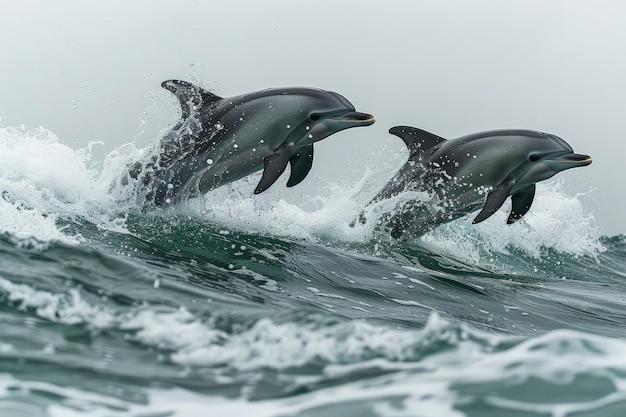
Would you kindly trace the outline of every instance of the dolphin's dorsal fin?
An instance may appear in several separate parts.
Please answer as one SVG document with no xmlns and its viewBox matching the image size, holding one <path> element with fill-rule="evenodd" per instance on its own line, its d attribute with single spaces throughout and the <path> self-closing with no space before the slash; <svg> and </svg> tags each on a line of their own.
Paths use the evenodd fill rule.
<svg viewBox="0 0 626 417">
<path fill-rule="evenodd" d="M 401 138 L 405 143 L 412 155 L 420 153 L 431 148 L 446 140 L 443 138 L 418 128 L 407 126 L 396 126 L 389 129 L 389 133 L 393 134 Z"/>
<path fill-rule="evenodd" d="M 280 148 L 274 153 L 264 159 L 264 170 L 260 181 L 254 191 L 254 194 L 258 194 L 268 189 L 280 176 L 285 170 L 290 159 L 293 155 L 293 151 L 291 147 L 287 146 Z"/>
<path fill-rule="evenodd" d="M 512 210 L 507 220 L 507 224 L 511 224 L 522 218 L 529 210 L 532 204 L 534 198 L 536 187 L 534 183 L 521 191 L 517 193 L 512 196 Z"/>
<path fill-rule="evenodd" d="M 178 99 L 180 103 L 182 112 L 182 120 L 186 119 L 193 113 L 197 111 L 203 106 L 222 99 L 222 98 L 210 92 L 188 82 L 177 80 L 168 80 L 161 83 L 161 86 L 174 94 Z"/>
<path fill-rule="evenodd" d="M 488 194 L 485 204 L 483 208 L 480 213 L 476 216 L 472 223 L 475 224 L 479 223 L 490 217 L 492 215 L 503 205 L 511 190 L 514 184 L 515 183 L 509 182 L 511 183 L 504 183 L 499 186 Z"/>
<path fill-rule="evenodd" d="M 301 149 L 294 155 L 290 159 L 291 171 L 289 179 L 287 183 L 287 187 L 292 187 L 298 184 L 304 180 L 308 174 L 312 166 L 313 160 L 313 145 L 311 144 Z"/>
</svg>

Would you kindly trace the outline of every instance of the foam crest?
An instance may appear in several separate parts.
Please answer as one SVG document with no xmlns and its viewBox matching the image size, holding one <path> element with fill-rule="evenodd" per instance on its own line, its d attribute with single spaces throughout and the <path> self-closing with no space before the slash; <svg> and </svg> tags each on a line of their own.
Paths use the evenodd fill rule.
<svg viewBox="0 0 626 417">
<path fill-rule="evenodd" d="M 329 324 L 323 320 L 312 320 L 307 323 L 290 323 L 278 324 L 267 318 L 261 319 L 248 329 L 232 334 L 216 329 L 211 320 L 202 320 L 183 307 L 148 306 L 129 310 L 118 310 L 89 303 L 79 289 L 69 289 L 67 293 L 54 293 L 11 282 L 0 276 L 0 289 L 10 301 L 17 303 L 20 310 L 33 311 L 37 316 L 56 323 L 71 325 L 82 324 L 97 329 L 114 328 L 131 333 L 134 339 L 146 345 L 173 351 L 171 358 L 174 362 L 187 366 L 227 366 L 233 369 L 247 370 L 269 368 L 280 369 L 303 366 L 319 361 L 329 364 L 353 364 L 377 358 L 389 361 L 414 361 L 420 358 L 420 348 L 440 340 L 454 342 L 463 338 L 460 328 L 433 314 L 425 329 L 419 332 L 392 329 L 359 321 Z"/>
<path fill-rule="evenodd" d="M 3 191 L 0 201 L 0 235 L 4 235 L 11 242 L 17 246 L 39 250 L 45 250 L 48 246 L 50 242 L 61 242 L 65 244 L 72 245 L 78 244 L 81 239 L 77 236 L 68 236 L 59 229 L 56 224 L 57 220 L 57 216 L 52 214 L 43 213 L 27 204 L 24 200 L 16 199 L 7 191 Z M 16 186 L 15 182 L 7 184 L 0 178 L 0 187 L 7 185 Z M 30 188 L 27 184 L 25 188 Z"/>
<path fill-rule="evenodd" d="M 407 333 L 412 335 L 413 341 L 382 338 L 388 342 L 399 342 L 396 353 L 411 344 L 416 351 L 416 341 L 420 340 L 426 350 L 443 342 L 450 343 L 450 349 L 440 349 L 435 353 L 417 358 L 414 353 L 408 357 L 394 356 L 392 347 L 384 362 L 374 362 L 361 359 L 360 363 L 329 365 L 324 373 L 327 377 L 336 377 L 371 366 L 391 370 L 404 370 L 389 376 L 381 376 L 322 389 L 294 398 L 256 402 L 260 410 L 268 409 L 279 415 L 339 407 L 357 403 L 368 406 L 383 416 L 464 416 L 463 407 L 468 405 L 468 398 L 484 399 L 494 412 L 505 414 L 514 410 L 564 416 L 572 416 L 583 411 L 599 410 L 608 405 L 619 404 L 626 400 L 626 381 L 623 376 L 626 369 L 626 345 L 623 341 L 571 331 L 556 331 L 513 344 L 511 339 L 498 338 L 467 328 L 461 328 L 451 332 L 450 324 L 434 316 L 424 331 Z M 546 383 L 545 390 L 553 390 L 555 395 L 561 395 L 561 401 L 534 403 L 523 395 L 525 384 L 536 384 L 538 380 Z M 580 398 L 580 388 L 588 389 L 576 383 L 581 378 L 602 378 L 604 385 L 591 395 Z M 226 415 L 244 406 L 243 401 L 238 400 L 223 404 Z M 504 383 L 513 388 L 502 395 L 497 391 Z M 324 360 L 324 348 L 315 358 Z M 563 398 L 564 392 L 570 391 L 569 398 Z M 274 354 L 281 351 L 277 345 Z M 354 334 L 365 329 L 355 329 Z M 294 349 L 304 350 L 301 345 Z M 364 354 L 356 348 L 355 353 Z M 572 363 L 581 364 L 572 368 Z M 390 406 L 393 398 L 396 405 Z"/>
<path fill-rule="evenodd" d="M 57 294 L 46 291 L 37 290 L 27 285 L 13 283 L 0 276 L 0 291 L 6 293 L 9 301 L 19 303 L 18 308 L 23 311 L 34 310 L 37 316 L 54 322 L 68 324 L 87 324 L 95 328 L 110 328 L 118 322 L 118 317 L 112 312 L 97 306 L 93 306 L 84 300 L 77 289 L 70 289 L 68 293 Z"/>
<path fill-rule="evenodd" d="M 418 331 L 400 331 L 386 330 L 387 334 L 376 332 L 376 326 L 365 327 L 340 325 L 332 336 L 338 343 L 320 343 L 315 354 L 311 355 L 306 345 L 288 341 L 307 331 L 302 329 L 281 330 L 268 321 L 261 321 L 257 329 L 248 330 L 253 337 L 247 341 L 249 353 L 243 358 L 236 353 L 223 358 L 232 361 L 245 359 L 251 366 L 245 369 L 283 368 L 282 359 L 294 366 L 304 361 L 296 355 L 301 354 L 308 363 L 333 361 L 318 378 L 323 380 L 337 378 L 367 369 L 385 370 L 369 377 L 320 388 L 284 398 L 249 401 L 244 394 L 239 398 L 208 396 L 179 389 L 152 388 L 145 390 L 145 402 L 129 403 L 107 395 L 86 392 L 47 383 L 14 379 L 9 376 L 0 376 L 0 395 L 6 399 L 16 392 L 47 393 L 49 398 L 60 399 L 46 410 L 48 415 L 68 416 L 86 408 L 95 416 L 167 415 L 188 417 L 205 415 L 208 408 L 216 415 L 229 416 L 244 415 L 267 416 L 297 415 L 348 409 L 369 411 L 382 416 L 466 416 L 465 409 L 476 405 L 495 415 L 507 415 L 514 411 L 568 417 L 584 412 L 596 412 L 611 406 L 618 406 L 626 401 L 626 343 L 620 340 L 596 336 L 573 331 L 554 331 L 538 337 L 515 342 L 512 338 L 498 338 L 464 327 L 452 328 L 450 323 L 434 315 L 425 329 Z M 552 401 L 536 402 L 526 394 L 529 385 L 539 384 Z M 215 366 L 213 355 L 220 352 L 205 351 L 201 366 Z M 238 346 L 228 341 L 215 341 L 226 349 L 239 350 Z M 307 388 L 314 386 L 310 377 L 301 380 Z M 293 358 L 285 358 L 282 349 L 293 351 Z M 589 391 L 584 379 L 594 383 L 594 390 Z M 264 347 L 258 346 L 273 337 L 275 341 Z M 381 361 L 373 360 L 381 351 L 385 352 Z M 262 354 L 265 348 L 278 358 Z M 269 330 L 274 336 L 264 336 L 261 332 Z M 139 321 L 153 321 L 148 315 Z M 156 339 L 167 337 L 163 331 Z M 177 318 L 185 322 L 185 313 Z M 307 344 L 318 341 L 307 339 Z"/>
<path fill-rule="evenodd" d="M 511 208 L 509 201 L 490 218 L 479 224 L 472 225 L 473 214 L 441 226 L 422 237 L 422 241 L 439 252 L 476 263 L 493 253 L 509 253 L 510 248 L 521 249 L 530 255 L 539 258 L 543 250 L 549 248 L 566 254 L 594 256 L 605 249 L 599 240 L 599 233 L 593 216 L 585 212 L 579 195 L 569 196 L 563 189 L 564 180 L 560 178 L 552 182 L 538 184 L 533 206 L 523 219 L 512 225 L 507 225 L 506 221 Z"/>
<path fill-rule="evenodd" d="M 276 324 L 268 319 L 262 319 L 247 331 L 229 337 L 219 344 L 209 344 L 205 346 L 189 346 L 176 352 L 172 357 L 175 362 L 186 365 L 201 366 L 212 366 L 227 365 L 232 368 L 243 370 L 268 368 L 279 369 L 304 366 L 319 361 L 330 363 L 354 363 L 373 358 L 386 358 L 390 360 L 413 359 L 412 349 L 420 340 L 419 335 L 370 325 L 363 322 L 356 322 L 332 326 L 308 326 L 296 323 Z"/>
<path fill-rule="evenodd" d="M 140 187 L 132 181 L 126 185 L 120 185 L 120 174 L 131 161 L 140 160 L 148 150 L 137 148 L 134 142 L 122 145 L 105 158 L 101 171 L 92 167 L 90 148 L 75 150 L 61 143 L 54 134 L 43 128 L 31 130 L 6 127 L 0 129 L 0 192 L 4 193 L 0 205 L 0 232 L 30 246 L 55 241 L 71 244 L 80 243 L 81 237 L 71 235 L 59 225 L 62 220 L 80 218 L 86 219 L 102 228 L 125 233 L 125 213 L 137 209 L 142 204 Z M 280 182 L 265 193 L 254 195 L 253 190 L 260 177 L 258 173 L 172 208 L 176 211 L 187 211 L 227 228 L 249 232 L 304 239 L 364 243 L 378 238 L 377 223 L 384 214 L 394 210 L 399 202 L 411 200 L 429 201 L 427 193 L 407 192 L 368 206 L 368 202 L 395 170 L 388 162 L 375 157 L 372 162 L 380 167 L 368 169 L 359 181 L 337 180 L 303 195 L 304 185 L 289 190 Z M 579 196 L 569 196 L 562 190 L 563 178 L 551 183 L 538 185 L 534 206 L 523 220 L 511 226 L 505 226 L 507 208 L 502 209 L 491 218 L 478 225 L 471 225 L 469 216 L 441 226 L 420 239 L 436 250 L 474 262 L 480 261 L 481 255 L 496 252 L 506 253 L 509 247 L 519 248 L 536 257 L 540 256 L 542 248 L 552 248 L 560 252 L 578 255 L 592 255 L 604 249 L 598 240 L 594 218 L 584 212 Z M 362 211 L 367 219 L 364 224 L 357 220 Z"/>
<path fill-rule="evenodd" d="M 358 217 L 369 199 L 371 192 L 362 192 L 371 188 L 371 183 L 377 178 L 379 171 L 370 170 L 357 184 L 348 184 L 337 182 L 316 190 L 316 196 L 304 195 L 296 189 L 287 189 L 281 184 L 275 184 L 271 190 L 255 196 L 252 191 L 260 177 L 259 173 L 226 186 L 218 188 L 203 196 L 189 201 L 186 205 L 187 209 L 211 222 L 230 228 L 247 232 L 314 240 L 336 240 L 348 242 L 364 242 L 372 239 L 376 225 L 375 215 L 365 225 L 358 222 L 350 226 Z M 373 208 L 380 216 L 380 205 Z"/>
<path fill-rule="evenodd" d="M 220 342 L 226 337 L 224 333 L 201 321 L 183 307 L 177 309 L 169 307 L 146 307 L 127 311 L 119 310 L 89 303 L 78 288 L 70 288 L 67 293 L 55 293 L 43 290 L 38 290 L 27 285 L 16 284 L 0 276 L 0 292 L 5 293 L 8 300 L 19 304 L 17 308 L 23 311 L 33 311 L 37 316 L 52 322 L 70 325 L 80 324 L 99 329 L 116 328 L 132 333 L 136 339 L 148 345 L 171 349 L 189 349 L 199 346 Z"/>
<path fill-rule="evenodd" d="M 121 329 L 135 332 L 135 338 L 145 344 L 162 348 L 175 350 L 186 349 L 191 349 L 209 344 L 219 343 L 227 337 L 225 333 L 209 326 L 197 319 L 186 309 L 182 307 L 176 311 L 168 308 L 162 309 L 144 309 L 129 315 L 120 325 Z"/>
<path fill-rule="evenodd" d="M 363 192 L 379 179 L 380 171 L 371 170 L 355 185 L 338 184 L 327 185 L 313 200 L 289 201 L 285 194 L 268 192 L 255 196 L 251 192 L 259 178 L 258 174 L 225 187 L 221 187 L 202 197 L 189 202 L 186 207 L 197 215 L 229 228 L 250 232 L 305 239 L 362 243 L 377 239 L 383 232 L 377 232 L 379 219 L 405 201 L 417 200 L 427 202 L 431 199 L 426 192 L 406 192 L 366 207 L 372 192 Z M 486 263 L 493 253 L 508 253 L 511 248 L 521 249 L 533 257 L 540 257 L 543 250 L 549 248 L 565 254 L 594 256 L 605 250 L 598 238 L 599 233 L 593 216 L 585 212 L 579 195 L 570 196 L 563 189 L 564 179 L 558 179 L 550 183 L 539 183 L 533 207 L 524 219 L 512 225 L 505 225 L 510 207 L 510 201 L 489 219 L 477 225 L 471 225 L 472 215 L 444 224 L 419 239 L 437 252 L 473 263 Z M 362 212 L 368 221 L 363 223 L 356 221 Z"/>
<path fill-rule="evenodd" d="M 3 179 L 23 180 L 32 183 L 35 188 L 54 190 L 60 201 L 75 202 L 85 197 L 93 188 L 90 180 L 94 177 L 95 171 L 86 168 L 85 162 L 89 157 L 86 150 L 77 152 L 66 145 L 59 143 L 58 138 L 51 132 L 42 128 L 28 131 L 9 127 L 0 129 L 0 172 Z"/>
<path fill-rule="evenodd" d="M 106 228 L 123 231 L 123 222 L 118 215 L 122 208 L 119 203 L 109 192 L 112 177 L 119 174 L 120 157 L 116 162 L 113 156 L 109 157 L 105 168 L 101 171 L 91 167 L 91 147 L 96 143 L 91 143 L 87 148 L 75 150 L 61 143 L 53 133 L 43 128 L 29 130 L 25 128 L 3 127 L 0 131 L 0 192 L 2 196 L 0 203 L 0 230 L 16 243 L 43 248 L 50 242 L 61 242 L 67 244 L 78 244 L 81 240 L 80 236 L 68 234 L 60 224 L 62 220 L 84 218 Z"/>
<path fill-rule="evenodd" d="M 27 239 L 43 243 L 58 241 L 74 245 L 81 241 L 80 236 L 69 236 L 57 225 L 61 219 L 84 218 L 106 229 L 125 232 L 124 212 L 136 210 L 143 204 L 141 187 L 132 179 L 126 185 L 120 184 L 120 175 L 131 161 L 141 160 L 150 149 L 138 149 L 134 142 L 122 145 L 106 156 L 101 170 L 94 168 L 90 148 L 77 150 L 61 143 L 53 133 L 43 128 L 28 130 L 22 128 L 0 127 L 0 190 L 6 197 L 0 205 L 0 218 L 4 219 L 0 231 L 16 237 L 16 241 Z M 350 223 L 358 216 L 381 172 L 370 170 L 358 184 L 330 184 L 319 190 L 319 195 L 313 196 L 294 191 L 278 184 L 271 190 L 260 195 L 254 195 L 252 191 L 260 177 L 259 173 L 172 208 L 176 211 L 189 210 L 210 221 L 231 229 L 306 239 L 337 239 L 347 241 L 365 241 L 371 238 L 375 222 L 350 228 Z"/>
</svg>

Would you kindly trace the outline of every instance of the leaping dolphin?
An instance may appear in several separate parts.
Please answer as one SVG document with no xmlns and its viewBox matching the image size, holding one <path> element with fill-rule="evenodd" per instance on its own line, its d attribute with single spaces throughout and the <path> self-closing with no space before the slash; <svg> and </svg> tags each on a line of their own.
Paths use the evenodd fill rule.
<svg viewBox="0 0 626 417">
<path fill-rule="evenodd" d="M 340 94 L 319 89 L 297 87 L 268 89 L 228 98 L 222 98 L 186 81 L 170 80 L 162 83 L 162 87 L 172 92 L 179 100 L 182 111 L 182 118 L 161 140 L 157 150 L 144 161 L 137 162 L 129 170 L 129 176 L 139 180 L 150 189 L 147 199 L 158 205 L 173 204 L 231 182 L 262 169 L 264 174 L 253 193 L 258 194 L 269 188 L 285 170 L 288 163 L 292 166 L 287 186 L 292 187 L 303 181 L 312 167 L 314 143 L 342 130 L 354 127 L 372 125 L 375 120 L 372 115 L 355 111 L 354 106 Z"/>
<path fill-rule="evenodd" d="M 394 238 L 420 236 L 439 225 L 469 214 L 482 206 L 481 210 L 473 221 L 474 225 L 492 216 L 503 204 L 508 196 L 512 196 L 512 209 L 507 221 L 508 225 L 514 223 L 528 212 L 534 199 L 536 183 L 545 180 L 566 169 L 589 165 L 592 161 L 590 156 L 574 153 L 570 145 L 558 136 L 532 130 L 500 130 L 477 133 L 449 140 L 417 128 L 406 126 L 395 126 L 388 131 L 403 140 L 409 150 L 409 160 L 371 202 L 377 202 L 397 195 L 405 191 L 425 191 L 433 195 L 439 207 L 432 208 L 419 201 L 410 201 L 403 203 L 392 213 L 383 218 L 382 223 Z"/>
</svg>

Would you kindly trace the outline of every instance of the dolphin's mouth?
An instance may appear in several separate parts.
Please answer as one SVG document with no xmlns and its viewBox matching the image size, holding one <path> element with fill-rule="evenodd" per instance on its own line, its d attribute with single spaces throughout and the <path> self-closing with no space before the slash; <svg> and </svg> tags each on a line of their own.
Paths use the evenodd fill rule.
<svg viewBox="0 0 626 417">
<path fill-rule="evenodd" d="M 590 165 L 592 162 L 592 158 L 588 155 L 572 153 L 568 153 L 556 157 L 550 158 L 545 162 L 549 165 L 559 169 L 560 170 Z"/>
<path fill-rule="evenodd" d="M 561 156 L 561 161 L 570 163 L 576 166 L 584 166 L 588 165 L 592 163 L 592 158 L 588 155 L 571 153 Z"/>
<path fill-rule="evenodd" d="M 353 111 L 351 112 L 345 113 L 331 117 L 330 120 L 341 122 L 348 122 L 355 126 L 367 126 L 371 125 L 375 122 L 375 118 L 373 115 L 365 113 Z"/>
</svg>

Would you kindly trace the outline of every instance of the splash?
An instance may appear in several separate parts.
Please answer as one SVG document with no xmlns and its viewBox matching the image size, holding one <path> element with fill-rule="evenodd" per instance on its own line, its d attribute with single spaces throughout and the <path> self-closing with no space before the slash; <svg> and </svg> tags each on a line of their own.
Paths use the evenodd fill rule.
<svg viewBox="0 0 626 417">
<path fill-rule="evenodd" d="M 121 192 L 116 195 L 109 192 L 112 179 L 119 173 L 120 167 L 128 158 L 134 156 L 129 145 L 109 155 L 101 171 L 93 167 L 91 150 L 96 143 L 90 143 L 87 148 L 75 150 L 60 142 L 55 134 L 43 128 L 29 130 L 23 127 L 0 127 L 0 192 L 2 196 L 0 203 L 0 233 L 6 236 L 16 244 L 35 248 L 44 249 L 50 242 L 59 242 L 72 245 L 79 244 L 84 239 L 67 228 L 67 222 L 79 219 L 85 219 L 105 229 L 124 232 L 124 219 L 122 214 L 133 207 L 128 204 L 124 206 Z"/>
<path fill-rule="evenodd" d="M 27 245 L 56 241 L 68 244 L 80 244 L 81 237 L 64 228 L 66 219 L 85 219 L 104 229 L 125 233 L 125 214 L 130 211 L 139 211 L 142 205 L 140 187 L 136 184 L 121 185 L 119 179 L 129 162 L 141 159 L 148 150 L 138 148 L 134 142 L 120 146 L 106 157 L 100 170 L 95 168 L 91 156 L 91 147 L 75 150 L 61 143 L 53 133 L 43 128 L 33 129 L 6 127 L 0 129 L 0 190 L 4 198 L 0 201 L 0 233 Z M 359 181 L 350 183 L 341 179 L 318 186 L 287 188 L 281 183 L 264 193 L 254 196 L 252 192 L 260 177 L 258 173 L 161 212 L 164 216 L 181 212 L 198 217 L 227 229 L 328 243 L 374 243 L 389 237 L 377 229 L 380 218 L 402 201 L 415 200 L 428 201 L 429 196 L 424 193 L 407 193 L 366 206 L 395 169 L 380 157 L 373 157 L 372 164 L 377 166 L 367 170 Z M 585 214 L 579 196 L 568 196 L 563 190 L 563 179 L 539 186 L 533 208 L 522 221 L 511 226 L 505 226 L 505 208 L 483 223 L 472 226 L 467 217 L 443 225 L 421 238 L 420 242 L 435 250 L 476 263 L 493 253 L 505 253 L 512 248 L 518 248 L 533 256 L 540 256 L 542 250 L 548 247 L 564 253 L 590 255 L 603 250 L 593 216 Z M 366 223 L 354 222 L 365 208 Z"/>
<path fill-rule="evenodd" d="M 58 142 L 58 138 L 52 133 L 42 128 L 28 131 L 24 128 L 0 128 L 0 189 L 2 196 L 0 203 L 0 229 L 3 234 L 7 235 L 16 243 L 31 246 L 44 245 L 52 240 L 70 244 L 78 244 L 79 238 L 64 234 L 57 226 L 58 214 L 64 211 L 73 211 L 90 192 L 89 179 L 94 173 L 84 167 L 85 153 L 77 152 Z"/>
<path fill-rule="evenodd" d="M 378 171 L 371 170 L 357 184 L 343 184 L 339 182 L 325 185 L 314 191 L 316 195 L 304 194 L 299 190 L 286 188 L 281 184 L 275 184 L 272 189 L 258 195 L 253 195 L 253 190 L 260 177 L 259 173 L 226 186 L 214 190 L 202 197 L 190 200 L 184 207 L 196 215 L 229 228 L 250 233 L 255 233 L 325 242 L 366 242 L 372 239 L 375 233 L 376 221 L 363 224 L 357 222 L 353 228 L 350 224 L 357 219 L 367 200 L 368 196 L 363 191 L 371 186 L 372 179 L 377 177 Z"/>
<path fill-rule="evenodd" d="M 579 195 L 570 196 L 564 190 L 564 179 L 560 178 L 552 182 L 539 184 L 532 208 L 521 221 L 511 225 L 505 224 L 510 209 L 510 200 L 489 219 L 476 225 L 471 224 L 473 214 L 441 226 L 422 237 L 422 241 L 436 250 L 467 261 L 485 263 L 493 253 L 509 254 L 513 250 L 521 250 L 538 259 L 547 248 L 562 253 L 581 256 L 594 256 L 605 250 L 598 237 L 599 233 L 593 216 L 585 212 Z"/>
</svg>

